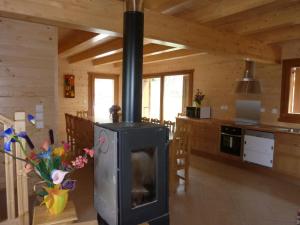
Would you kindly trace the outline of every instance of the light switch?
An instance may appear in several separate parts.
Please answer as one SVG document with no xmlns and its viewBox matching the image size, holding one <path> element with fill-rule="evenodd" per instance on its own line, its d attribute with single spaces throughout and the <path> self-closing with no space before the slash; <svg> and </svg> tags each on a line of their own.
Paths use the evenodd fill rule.
<svg viewBox="0 0 300 225">
<path fill-rule="evenodd" d="M 278 114 L 278 112 L 277 108 L 273 108 L 272 110 L 272 114 Z"/>
<path fill-rule="evenodd" d="M 260 111 L 261 113 L 262 111 L 262 113 L 266 111 L 265 108 L 261 108 Z"/>
<path fill-rule="evenodd" d="M 42 121 L 43 119 L 43 113 L 41 112 L 37 113 L 36 114 L 36 120 L 38 121 Z"/>
<path fill-rule="evenodd" d="M 36 128 L 40 129 L 44 128 L 44 122 L 42 121 L 36 121 Z"/>
<path fill-rule="evenodd" d="M 37 104 L 36 107 L 36 113 L 43 113 L 43 104 Z"/>
</svg>

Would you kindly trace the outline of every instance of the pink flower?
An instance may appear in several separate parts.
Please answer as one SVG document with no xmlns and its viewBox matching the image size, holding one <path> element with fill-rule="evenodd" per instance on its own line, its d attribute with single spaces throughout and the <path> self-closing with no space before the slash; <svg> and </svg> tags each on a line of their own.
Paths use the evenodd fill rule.
<svg viewBox="0 0 300 225">
<path fill-rule="evenodd" d="M 106 141 L 105 137 L 101 136 L 99 139 L 100 144 L 104 144 Z"/>
<path fill-rule="evenodd" d="M 24 171 L 27 175 L 29 173 L 33 170 L 33 166 L 31 164 L 27 163 L 26 163 L 24 167 Z"/>
<path fill-rule="evenodd" d="M 71 162 L 74 167 L 78 169 L 82 168 L 86 165 L 84 164 L 87 164 L 88 160 L 87 158 L 82 156 L 77 156 L 75 160 Z"/>
<path fill-rule="evenodd" d="M 94 154 L 94 150 L 92 149 L 84 148 L 83 151 L 92 158 L 93 158 Z"/>
<path fill-rule="evenodd" d="M 65 151 L 68 152 L 70 149 L 70 144 L 66 142 L 62 141 L 63 146 Z"/>
<path fill-rule="evenodd" d="M 41 148 L 46 151 L 49 149 L 49 141 L 47 140 L 45 140 L 42 145 Z"/>
</svg>

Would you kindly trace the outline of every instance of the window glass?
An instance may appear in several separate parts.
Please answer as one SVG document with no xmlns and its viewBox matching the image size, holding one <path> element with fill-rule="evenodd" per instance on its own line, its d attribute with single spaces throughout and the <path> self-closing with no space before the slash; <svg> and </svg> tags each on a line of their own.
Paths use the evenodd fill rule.
<svg viewBox="0 0 300 225">
<path fill-rule="evenodd" d="M 162 119 L 166 120 L 175 121 L 178 114 L 182 112 L 183 105 L 184 99 L 184 94 L 183 90 L 184 84 L 184 76 L 182 75 L 178 75 L 174 76 L 166 76 L 164 82 L 164 103 L 163 107 L 164 113 L 163 111 L 164 118 Z"/>
<path fill-rule="evenodd" d="M 157 119 L 160 119 L 160 92 L 161 78 L 146 78 L 148 79 L 143 79 L 143 90 L 142 109 L 142 116 L 145 117 Z"/>
<path fill-rule="evenodd" d="M 131 155 L 132 171 L 132 181 L 131 200 L 132 208 L 151 202 L 156 200 L 156 160 L 156 148 L 146 148 L 132 151 Z"/>
<path fill-rule="evenodd" d="M 291 67 L 290 80 L 289 98 L 288 113 L 296 114 L 300 114 L 300 67 Z"/>
<path fill-rule="evenodd" d="M 114 103 L 114 80 L 112 79 L 102 79 L 96 78 L 94 82 L 94 116 L 95 122 L 104 123 L 111 122 L 110 116 L 109 109 Z"/>
</svg>

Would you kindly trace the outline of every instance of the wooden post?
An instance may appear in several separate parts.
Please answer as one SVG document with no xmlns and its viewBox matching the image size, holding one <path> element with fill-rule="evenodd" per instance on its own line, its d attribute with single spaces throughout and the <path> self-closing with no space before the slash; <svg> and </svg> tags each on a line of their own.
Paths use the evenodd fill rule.
<svg viewBox="0 0 300 225">
<path fill-rule="evenodd" d="M 29 225 L 29 221 L 28 192 L 27 176 L 24 171 L 24 169 L 25 163 L 21 161 L 17 160 L 16 163 L 17 183 L 18 205 L 18 213 L 20 220 L 20 224 L 23 225 Z M 15 112 L 15 124 L 14 126 L 16 133 L 23 131 L 25 131 L 25 113 L 23 112 Z M 25 156 L 21 149 L 21 148 L 17 143 L 15 146 L 16 156 L 21 158 L 25 158 Z M 26 147 L 26 143 L 25 140 L 21 140 L 24 147 Z"/>
<path fill-rule="evenodd" d="M 5 166 L 6 186 L 6 193 L 7 213 L 7 219 L 10 220 L 14 219 L 15 217 L 15 203 L 14 184 L 14 176 L 13 159 L 9 156 L 5 154 Z M 5 130 L 12 126 L 13 122 L 9 123 L 5 122 L 0 119 L 0 123 L 1 121 L 4 125 L 4 130 Z M 7 138 L 4 138 L 4 141 L 7 141 Z M 14 154 L 13 151 L 12 154 Z"/>
</svg>

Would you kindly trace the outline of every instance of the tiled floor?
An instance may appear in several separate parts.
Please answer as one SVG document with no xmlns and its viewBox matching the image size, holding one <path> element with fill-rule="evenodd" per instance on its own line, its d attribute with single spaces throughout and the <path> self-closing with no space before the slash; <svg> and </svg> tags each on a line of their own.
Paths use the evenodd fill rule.
<svg viewBox="0 0 300 225">
<path fill-rule="evenodd" d="M 170 198 L 171 222 L 172 225 L 180 225 L 184 224 L 195 225 L 289 225 L 296 224 L 296 217 L 298 209 L 300 209 L 300 187 L 278 180 L 241 169 L 228 165 L 202 158 L 194 157 L 192 160 L 192 165 L 190 181 L 190 188 L 186 194 L 181 192 Z"/>
<path fill-rule="evenodd" d="M 300 209 L 300 187 L 295 185 L 241 169 L 210 160 L 193 156 L 189 189 L 187 193 L 182 192 L 182 187 L 178 187 L 178 193 L 170 198 L 171 225 L 292 225 L 296 225 L 296 218 L 297 210 Z M 95 212 L 92 205 L 93 198 L 91 178 L 92 176 L 92 170 L 88 168 L 82 173 L 78 174 L 80 180 L 76 192 L 72 193 L 79 214 L 80 220 L 83 221 L 95 219 Z"/>
</svg>

